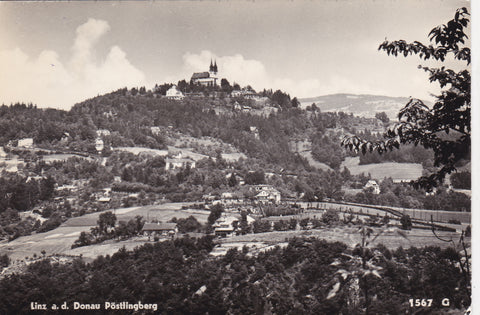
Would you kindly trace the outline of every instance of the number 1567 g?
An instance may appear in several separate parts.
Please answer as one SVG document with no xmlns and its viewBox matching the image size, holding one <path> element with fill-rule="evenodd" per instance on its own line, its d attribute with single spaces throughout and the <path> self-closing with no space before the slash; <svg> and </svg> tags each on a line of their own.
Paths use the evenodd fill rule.
<svg viewBox="0 0 480 315">
<path fill-rule="evenodd" d="M 433 299 L 409 299 L 410 307 L 429 307 L 432 305 Z"/>
</svg>

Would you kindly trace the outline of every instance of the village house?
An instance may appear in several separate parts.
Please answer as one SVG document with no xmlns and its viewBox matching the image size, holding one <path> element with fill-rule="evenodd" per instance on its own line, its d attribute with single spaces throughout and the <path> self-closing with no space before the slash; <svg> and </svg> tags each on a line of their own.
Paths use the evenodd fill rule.
<svg viewBox="0 0 480 315">
<path fill-rule="evenodd" d="M 33 138 L 22 138 L 24 139 L 19 139 L 18 142 L 17 147 L 24 148 L 32 148 L 33 146 Z"/>
<path fill-rule="evenodd" d="M 173 238 L 178 232 L 177 224 L 175 223 L 163 223 L 159 222 L 157 223 L 145 223 L 142 229 L 142 233 L 144 236 L 148 236 L 150 238 L 151 236 L 156 237 L 169 237 Z"/>
<path fill-rule="evenodd" d="M 37 182 L 39 182 L 44 179 L 46 178 L 44 176 L 36 175 L 31 175 L 27 177 L 26 182 L 27 183 L 33 180 Z"/>
<path fill-rule="evenodd" d="M 178 89 L 176 85 L 173 85 L 170 89 L 166 91 L 166 98 L 176 100 L 181 100 L 185 97 L 183 93 L 180 91 Z"/>
<path fill-rule="evenodd" d="M 226 206 L 236 205 L 241 204 L 244 202 L 243 198 L 240 198 L 237 194 L 229 192 L 226 192 L 222 193 L 220 199 L 222 204 Z"/>
<path fill-rule="evenodd" d="M 223 237 L 233 236 L 234 233 L 238 224 L 239 220 L 237 217 L 233 216 L 222 215 L 212 226 L 214 228 L 215 234 L 216 236 Z"/>
<path fill-rule="evenodd" d="M 218 199 L 218 197 L 209 193 L 210 194 L 206 194 L 202 196 L 202 200 L 206 203 L 210 203 L 217 199 Z"/>
<path fill-rule="evenodd" d="M 97 138 L 95 141 L 95 148 L 98 154 L 101 154 L 104 148 L 104 142 L 101 138 Z"/>
<path fill-rule="evenodd" d="M 230 97 L 241 97 L 243 94 L 241 90 L 233 90 L 230 95 L 232 96 Z"/>
<path fill-rule="evenodd" d="M 106 187 L 108 188 L 103 188 L 100 192 L 96 194 L 97 198 L 98 201 L 102 203 L 109 203 L 111 200 L 111 194 L 112 188 L 110 187 Z"/>
<path fill-rule="evenodd" d="M 97 137 L 108 136 L 112 135 L 110 134 L 112 133 L 108 130 L 106 129 L 100 129 L 96 131 Z"/>
<path fill-rule="evenodd" d="M 257 101 L 263 100 L 263 98 L 255 92 L 246 88 L 242 90 L 233 90 L 230 94 L 231 97 L 234 98 L 243 97 L 244 99 L 248 99 L 252 100 Z M 267 99 L 266 97 L 265 100 Z"/>
<path fill-rule="evenodd" d="M 257 193 L 255 197 L 258 202 L 265 203 L 273 203 L 277 204 L 281 202 L 281 193 L 271 185 L 257 185 L 254 187 Z"/>
<path fill-rule="evenodd" d="M 217 86 L 217 84 L 218 76 L 217 78 L 218 68 L 216 62 L 213 64 L 211 60 L 211 62 L 210 67 L 208 72 L 204 72 L 194 73 L 193 74 L 191 78 L 191 83 L 194 84 L 211 87 Z"/>
<path fill-rule="evenodd" d="M 369 180 L 366 184 L 364 188 L 365 189 L 373 188 L 372 189 L 373 194 L 380 194 L 380 187 L 376 181 L 374 180 Z"/>
<path fill-rule="evenodd" d="M 55 189 L 57 192 L 68 193 L 76 192 L 78 189 L 78 187 L 74 185 L 63 185 L 56 187 L 56 189 Z"/>
<path fill-rule="evenodd" d="M 180 169 L 186 168 L 188 165 L 191 169 L 196 167 L 196 161 L 190 157 L 185 155 L 185 158 L 180 150 L 177 154 L 172 155 L 172 157 L 167 157 L 165 160 L 165 170 L 169 170 Z"/>
<path fill-rule="evenodd" d="M 242 112 L 246 112 L 244 113 L 250 112 L 252 108 L 249 106 L 242 106 Z"/>
<path fill-rule="evenodd" d="M 243 186 L 241 185 L 245 185 L 245 178 L 240 175 L 236 173 L 232 172 L 228 172 L 225 176 L 225 177 L 227 181 L 232 177 L 230 176 L 234 175 L 238 185 Z"/>
<path fill-rule="evenodd" d="M 154 126 L 150 127 L 150 128 L 152 135 L 158 135 L 162 132 L 161 131 L 160 127 L 156 126 Z"/>
<path fill-rule="evenodd" d="M 255 126 L 250 126 L 250 132 L 254 135 L 255 139 L 259 140 L 260 139 L 259 134 L 258 128 Z"/>
<path fill-rule="evenodd" d="M 238 111 L 239 111 L 243 108 L 242 107 L 238 102 L 239 101 L 235 101 L 235 103 L 233 105 L 233 110 Z"/>
<path fill-rule="evenodd" d="M 191 169 L 196 167 L 196 163 L 193 159 L 187 158 L 166 158 L 165 161 L 165 170 L 182 169 L 186 168 L 188 165 Z"/>
</svg>

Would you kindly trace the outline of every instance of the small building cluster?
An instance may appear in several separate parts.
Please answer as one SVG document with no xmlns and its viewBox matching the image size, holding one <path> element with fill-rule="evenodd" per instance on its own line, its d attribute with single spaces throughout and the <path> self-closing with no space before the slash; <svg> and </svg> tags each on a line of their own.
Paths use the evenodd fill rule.
<svg viewBox="0 0 480 315">
<path fill-rule="evenodd" d="M 187 167 L 194 168 L 196 167 L 196 163 L 195 160 L 194 160 L 189 157 L 183 157 L 181 152 L 179 152 L 179 153 L 171 158 L 166 157 L 165 162 L 165 170 L 183 169 Z"/>
<path fill-rule="evenodd" d="M 144 236 L 153 237 L 168 237 L 173 238 L 178 232 L 177 224 L 175 223 L 163 223 L 160 222 L 156 223 L 145 223 L 142 229 L 142 233 Z"/>
<path fill-rule="evenodd" d="M 257 201 L 263 204 L 267 204 L 272 203 L 279 204 L 281 201 L 281 193 L 271 185 L 257 185 L 256 184 L 255 189 L 257 193 L 255 197 Z"/>
</svg>

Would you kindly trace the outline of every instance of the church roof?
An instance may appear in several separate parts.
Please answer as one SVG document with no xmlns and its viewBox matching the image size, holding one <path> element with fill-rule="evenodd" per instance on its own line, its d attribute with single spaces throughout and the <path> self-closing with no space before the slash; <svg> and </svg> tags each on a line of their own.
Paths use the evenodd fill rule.
<svg viewBox="0 0 480 315">
<path fill-rule="evenodd" d="M 192 78 L 193 79 L 209 78 L 210 76 L 209 72 L 200 72 L 198 73 L 193 73 Z"/>
</svg>

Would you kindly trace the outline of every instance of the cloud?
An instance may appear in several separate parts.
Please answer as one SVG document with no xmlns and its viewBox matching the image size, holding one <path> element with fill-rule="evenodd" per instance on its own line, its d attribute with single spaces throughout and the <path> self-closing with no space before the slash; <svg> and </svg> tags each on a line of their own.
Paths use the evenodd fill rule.
<svg viewBox="0 0 480 315">
<path fill-rule="evenodd" d="M 246 58 L 240 54 L 228 56 L 219 56 L 209 50 L 204 50 L 197 54 L 189 52 L 183 55 L 183 67 L 182 76 L 188 80 L 193 72 L 207 71 L 211 60 L 216 60 L 219 70 L 219 77 L 228 79 L 231 84 L 235 82 L 242 86 L 251 85 L 255 90 L 271 89 L 275 90 L 279 89 L 288 93 L 293 97 L 303 98 L 336 93 L 371 94 L 397 96 L 409 96 L 408 92 L 413 96 L 430 100 L 429 90 L 437 91 L 428 83 L 428 79 L 414 67 L 404 75 L 402 80 L 398 79 L 398 72 L 396 79 L 391 79 L 382 75 L 383 74 L 368 71 L 374 71 L 367 67 L 359 71 L 338 71 L 333 75 L 331 71 L 313 78 L 308 78 L 295 79 L 287 76 L 283 77 L 275 77 L 270 74 L 264 64 L 260 61 Z M 398 95 L 398 91 L 405 91 L 405 95 Z M 169 78 L 169 82 L 176 81 Z"/>
<path fill-rule="evenodd" d="M 287 77 L 274 77 L 270 75 L 262 62 L 257 60 L 247 59 L 239 53 L 231 56 L 218 56 L 209 51 L 205 50 L 197 54 L 189 52 L 183 55 L 183 73 L 187 79 L 194 72 L 207 71 L 211 60 L 216 60 L 219 70 L 219 76 L 222 78 L 227 78 L 232 85 L 234 81 L 242 86 L 251 85 L 255 90 L 271 89 L 275 90 L 280 89 L 287 92 L 293 97 L 308 97 L 342 92 L 359 93 L 374 92 L 374 90 L 361 84 L 352 82 L 350 79 L 338 76 L 334 76 L 320 79 L 316 78 L 309 78 L 297 80 Z M 348 91 L 345 90 L 348 86 Z"/>
<path fill-rule="evenodd" d="M 145 75 L 129 61 L 125 52 L 118 46 L 111 47 L 108 54 L 101 62 L 97 62 L 94 52 L 96 43 L 110 30 L 109 24 L 102 20 L 90 19 L 85 23 L 79 26 L 76 31 L 76 37 L 72 46 L 72 54 L 63 65 L 57 52 L 50 50 L 44 50 L 37 57 L 31 58 L 18 47 L 12 50 L 0 51 L 0 68 L 3 72 L 0 78 L 0 102 L 7 104 L 15 102 L 31 102 L 40 107 L 51 107 L 69 109 L 73 104 L 82 100 L 126 86 L 139 86 L 146 85 Z"/>
<path fill-rule="evenodd" d="M 270 81 L 264 66 L 260 61 L 254 60 L 247 60 L 242 55 L 238 54 L 231 56 L 224 56 L 220 57 L 206 50 L 200 52 L 200 54 L 187 53 L 183 55 L 184 69 L 184 73 L 188 78 L 194 72 L 207 71 L 212 59 L 216 61 L 219 69 L 219 75 L 223 78 L 227 78 L 232 85 L 235 82 L 241 85 L 250 85 L 256 87 L 265 86 L 266 83 Z"/>
</svg>

